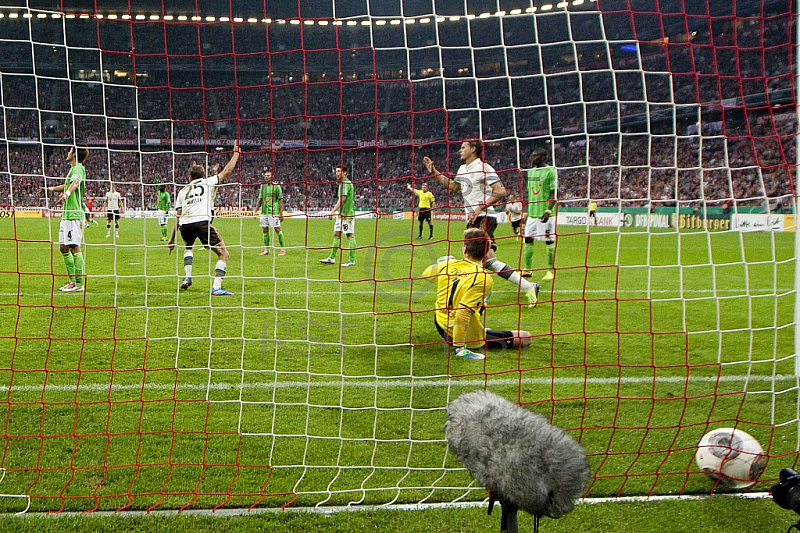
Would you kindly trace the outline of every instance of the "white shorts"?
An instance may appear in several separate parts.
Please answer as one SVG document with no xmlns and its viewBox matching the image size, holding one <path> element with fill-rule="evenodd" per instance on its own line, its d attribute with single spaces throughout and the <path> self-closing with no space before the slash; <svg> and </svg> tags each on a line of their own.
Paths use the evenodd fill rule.
<svg viewBox="0 0 800 533">
<path fill-rule="evenodd" d="M 167 223 L 168 213 L 162 210 L 158 210 L 156 215 L 158 220 L 159 225 L 166 225 Z"/>
<path fill-rule="evenodd" d="M 526 219 L 524 231 L 524 237 L 528 238 L 532 237 L 536 240 L 543 241 L 548 241 L 555 240 L 555 225 L 554 218 L 552 215 L 547 222 L 542 222 L 541 219 L 528 217 Z"/>
<path fill-rule="evenodd" d="M 59 244 L 63 245 L 80 246 L 82 242 L 83 236 L 84 224 L 85 220 L 69 220 L 63 219 L 60 221 L 59 234 Z"/>
<path fill-rule="evenodd" d="M 354 235 L 354 218 L 348 218 L 343 220 L 337 217 L 334 226 L 334 233 L 340 232 L 346 235 Z"/>
<path fill-rule="evenodd" d="M 261 215 L 259 221 L 260 225 L 262 229 L 273 228 L 280 229 L 281 225 L 279 216 L 269 215 Z"/>
</svg>

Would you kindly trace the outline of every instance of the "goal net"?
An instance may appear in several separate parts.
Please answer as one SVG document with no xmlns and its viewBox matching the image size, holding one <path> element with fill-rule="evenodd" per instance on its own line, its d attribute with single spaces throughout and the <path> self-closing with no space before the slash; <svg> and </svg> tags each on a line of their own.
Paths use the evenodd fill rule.
<svg viewBox="0 0 800 533">
<path fill-rule="evenodd" d="M 585 0 L 528 4 L 500 1 L 484 11 L 468 2 L 418 3 L 301 2 L 286 11 L 267 2 L 255 13 L 231 3 L 185 12 L 164 5 L 92 12 L 0 6 L 0 280 L 0 508 L 3 512 L 247 508 L 480 502 L 486 494 L 448 452 L 442 429 L 447 404 L 463 392 L 486 388 L 547 417 L 582 443 L 592 471 L 587 498 L 707 493 L 718 489 L 693 462 L 697 444 L 710 429 L 733 426 L 754 435 L 771 459 L 757 491 L 798 460 L 798 415 L 795 315 L 795 177 L 797 128 L 792 5 L 784 0 L 648 4 Z M 426 156 L 447 179 L 456 177 L 462 141 L 482 139 L 483 159 L 496 170 L 506 195 L 495 205 L 497 258 L 541 286 L 537 308 L 528 308 L 524 286 L 497 275 L 482 320 L 488 329 L 530 331 L 530 346 L 487 351 L 485 360 L 458 358 L 436 329 L 437 288 L 423 271 L 444 256 L 462 257 L 466 191 L 450 192 L 426 170 Z M 227 178 L 220 186 L 187 194 L 215 194 L 213 225 L 224 243 L 211 251 L 196 243 L 189 257 L 179 230 L 175 251 L 168 248 L 178 196 L 188 183 L 190 165 Z M 541 147 L 559 176 L 547 242 L 514 234 L 513 193 L 528 213 L 530 155 Z M 74 145 L 87 146 L 85 192 L 100 224 L 82 223 L 79 247 L 59 245 L 62 209 L 59 188 L 75 162 L 67 157 Z M 416 196 L 425 184 L 436 200 L 428 224 Z M 111 187 L 121 196 L 121 216 L 104 219 Z M 340 204 L 355 214 L 336 227 L 332 217 Z M 236 140 L 243 153 L 227 176 Z M 60 291 L 72 281 L 86 290 Z"/>
</svg>

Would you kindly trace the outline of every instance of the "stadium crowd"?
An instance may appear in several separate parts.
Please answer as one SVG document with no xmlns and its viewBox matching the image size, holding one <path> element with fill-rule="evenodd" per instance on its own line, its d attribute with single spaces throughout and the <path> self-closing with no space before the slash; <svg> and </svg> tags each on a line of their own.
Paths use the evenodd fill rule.
<svg viewBox="0 0 800 533">
<path fill-rule="evenodd" d="M 444 162 L 455 173 L 458 142 L 479 136 L 487 140 L 486 160 L 502 173 L 508 192 L 521 192 L 519 173 L 538 138 L 552 136 L 554 163 L 559 169 L 559 202 L 584 206 L 591 197 L 604 206 L 728 204 L 788 207 L 797 123 L 793 109 L 742 109 L 741 98 L 792 88 L 792 75 L 784 53 L 760 54 L 762 49 L 784 50 L 791 22 L 789 17 L 766 17 L 763 27 L 747 18 L 726 34 L 703 28 L 683 42 L 642 44 L 637 54 L 582 54 L 518 68 L 513 77 L 471 78 L 449 73 L 428 79 L 381 79 L 365 74 L 325 81 L 320 73 L 313 84 L 289 77 L 278 81 L 251 73 L 241 74 L 236 85 L 216 82 L 203 90 L 187 81 L 170 85 L 165 73 L 152 72 L 134 86 L 123 79 L 66 83 L 22 74 L 2 76 L 4 114 L 0 120 L 6 141 L 0 144 L 0 196 L 18 206 L 44 206 L 36 188 L 66 172 L 64 138 L 90 140 L 88 196 L 102 196 L 112 180 L 132 208 L 154 208 L 157 183 L 184 184 L 186 167 L 195 161 L 211 166 L 225 158 L 230 139 L 247 140 L 237 183 L 219 189 L 216 204 L 232 207 L 253 205 L 262 170 L 270 168 L 284 188 L 286 209 L 303 211 L 326 210 L 335 202 L 334 166 L 347 163 L 357 190 L 356 208 L 384 212 L 413 207 L 406 184 L 425 178 L 422 156 Z M 647 120 L 654 108 L 678 110 L 695 109 L 691 119 Z M 447 205 L 445 189 L 427 180 L 440 205 Z M 589 127 L 610 119 L 623 125 L 604 130 Z M 638 128 L 624 126 L 626 117 L 640 120 Z M 737 108 L 738 114 L 723 113 L 723 108 Z"/>
</svg>

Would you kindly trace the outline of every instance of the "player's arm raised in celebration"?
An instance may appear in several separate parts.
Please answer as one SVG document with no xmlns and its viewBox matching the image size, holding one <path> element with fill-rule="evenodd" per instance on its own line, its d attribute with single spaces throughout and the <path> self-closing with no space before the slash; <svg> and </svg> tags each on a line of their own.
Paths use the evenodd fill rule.
<svg viewBox="0 0 800 533">
<path fill-rule="evenodd" d="M 430 176 L 436 178 L 439 183 L 451 192 L 459 192 L 461 188 L 460 184 L 456 181 L 449 178 L 437 170 L 434 163 L 429 157 L 425 156 L 423 159 L 423 163 L 428 171 Z"/>
<path fill-rule="evenodd" d="M 223 169 L 219 172 L 217 176 L 220 182 L 224 181 L 228 176 L 232 173 L 236 166 L 240 155 L 240 149 L 238 145 L 238 141 L 235 141 L 233 147 L 233 154 L 230 160 Z"/>
</svg>

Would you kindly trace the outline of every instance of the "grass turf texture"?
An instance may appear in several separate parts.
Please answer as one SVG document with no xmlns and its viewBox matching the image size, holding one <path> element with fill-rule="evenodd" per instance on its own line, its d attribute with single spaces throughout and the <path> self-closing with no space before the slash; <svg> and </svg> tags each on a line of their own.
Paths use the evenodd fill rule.
<svg viewBox="0 0 800 533">
<path fill-rule="evenodd" d="M 447 223 L 436 224 L 436 242 L 412 241 L 411 221 L 357 220 L 357 266 L 319 265 L 331 241 L 331 220 L 285 220 L 287 256 L 261 256 L 261 231 L 254 219 L 218 219 L 215 224 L 232 251 L 224 286 L 236 296 L 221 298 L 209 296 L 215 255 L 195 249 L 194 287 L 181 294 L 182 253 L 168 255 L 155 220 L 123 220 L 116 245 L 99 226 L 86 229 L 87 294 L 59 294 L 65 272 L 59 251 L 46 241 L 57 234 L 57 220 L 6 219 L 1 231 L 0 378 L 4 419 L 1 493 L 33 495 L 32 511 L 193 508 L 439 501 L 484 497 L 447 453 L 442 430 L 447 402 L 462 392 L 486 387 L 545 415 L 579 439 L 587 451 L 594 476 L 590 496 L 704 493 L 712 486 L 693 464 L 695 445 L 709 428 L 736 425 L 755 436 L 772 456 L 795 453 L 797 396 L 791 381 L 773 375 L 793 375 L 793 234 L 592 232 L 590 236 L 565 227 L 557 245 L 557 279 L 544 283 L 538 308 L 519 307 L 516 287 L 497 277 L 487 313 L 490 328 L 531 330 L 535 337 L 529 350 L 493 354 L 483 362 L 450 358 L 432 324 L 434 293 L 428 281 L 412 280 L 441 255 L 460 255 L 460 245 L 444 239 Z M 521 251 L 516 237 L 500 239 L 498 258 L 517 266 Z M 0 511 L 20 511 L 20 500 L 0 498 Z M 544 269 L 545 248 L 536 244 L 536 267 Z M 775 479 L 783 461 L 773 462 L 763 479 Z M 461 239 L 463 224 L 450 224 L 450 240 Z M 777 401 L 771 390 L 786 391 Z"/>
</svg>

